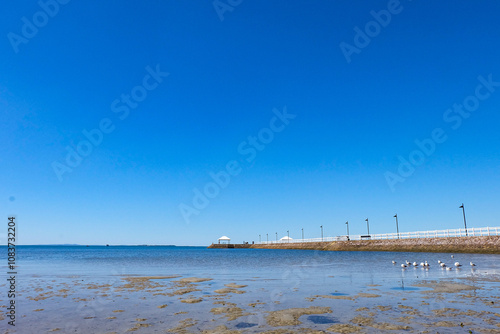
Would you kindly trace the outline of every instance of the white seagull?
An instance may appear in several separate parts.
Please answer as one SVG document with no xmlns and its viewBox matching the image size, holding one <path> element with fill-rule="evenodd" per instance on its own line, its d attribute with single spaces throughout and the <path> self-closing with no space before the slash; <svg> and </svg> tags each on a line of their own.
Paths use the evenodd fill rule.
<svg viewBox="0 0 500 334">
<path fill-rule="evenodd" d="M 402 269 L 403 268 L 404 268 L 408 267 L 404 264 L 401 264 Z"/>
<path fill-rule="evenodd" d="M 396 260 L 395 262 L 393 259 L 392 264 L 396 264 Z"/>
<path fill-rule="evenodd" d="M 441 264 L 443 262 L 440 260 L 438 260 L 438 264 Z"/>
<path fill-rule="evenodd" d="M 454 264 L 456 267 L 460 267 L 462 265 L 458 262 L 456 262 Z"/>
<path fill-rule="evenodd" d="M 474 263 L 470 262 L 471 267 L 472 266 L 476 266 Z"/>
<path fill-rule="evenodd" d="M 440 266 L 444 268 L 446 267 L 446 264 L 445 263 L 441 263 Z"/>
<path fill-rule="evenodd" d="M 450 270 L 451 272 L 452 268 L 450 267 L 446 267 L 446 270 Z"/>
</svg>

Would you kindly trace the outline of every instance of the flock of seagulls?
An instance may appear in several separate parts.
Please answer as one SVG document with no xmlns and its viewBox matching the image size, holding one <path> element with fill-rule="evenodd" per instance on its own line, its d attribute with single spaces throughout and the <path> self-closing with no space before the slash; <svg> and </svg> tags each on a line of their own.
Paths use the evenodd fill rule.
<svg viewBox="0 0 500 334">
<path fill-rule="evenodd" d="M 421 262 L 419 265 L 417 262 L 413 262 L 413 263 L 406 260 L 405 263 L 400 264 L 402 268 L 413 267 L 419 267 L 426 268 L 426 269 L 430 267 L 430 265 L 427 261 Z M 447 270 L 451 271 L 453 266 L 448 266 L 443 262 L 441 260 L 437 260 L 440 267 L 446 270 Z M 458 262 L 458 261 L 454 263 L 454 266 L 458 269 L 463 265 Z M 470 262 L 470 266 L 472 267 L 477 266 L 472 262 Z M 396 266 L 397 262 L 393 260 L 392 264 Z M 454 255 L 451 255 L 451 258 L 454 258 Z"/>
</svg>

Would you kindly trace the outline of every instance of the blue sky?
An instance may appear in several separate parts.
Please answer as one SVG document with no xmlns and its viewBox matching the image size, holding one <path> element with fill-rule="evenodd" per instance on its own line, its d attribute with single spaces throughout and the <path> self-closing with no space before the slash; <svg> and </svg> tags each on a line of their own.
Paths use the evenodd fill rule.
<svg viewBox="0 0 500 334">
<path fill-rule="evenodd" d="M 442 1 L 431 5 L 421 1 L 372 1 L 368 3 L 345 1 L 239 1 L 199 2 L 173 1 L 109 1 L 102 3 L 41 1 L 4 4 L 0 22 L 0 205 L 6 224 L 8 215 L 17 215 L 19 244 L 79 243 L 84 244 L 155 244 L 206 245 L 227 234 L 236 242 L 258 240 L 259 234 L 299 237 L 303 227 L 306 237 L 319 237 L 321 224 L 327 236 L 345 235 L 345 221 L 349 221 L 351 234 L 366 233 L 365 218 L 369 217 L 371 233 L 395 232 L 394 213 L 398 213 L 401 231 L 458 228 L 463 224 L 460 204 L 465 202 L 469 227 L 500 226 L 498 203 L 500 148 L 500 48 L 499 2 L 490 1 L 472 2 Z M 210 174 L 224 172 L 229 162 L 235 172 L 215 189 Z M 203 193 L 207 188 L 211 197 L 194 206 L 196 190 Z M 65 159 L 72 150 L 81 156 L 70 167 Z M 83 133 L 98 128 L 103 137 L 95 133 L 93 145 Z M 430 143 L 428 155 L 414 141 Z M 465 103 L 469 111 L 454 111 L 454 106 Z M 415 170 L 405 173 L 400 157 Z M 346 53 L 341 46 L 347 45 L 356 52 Z M 431 134 L 440 130 L 439 143 Z M 282 120 L 285 109 L 290 118 Z"/>
</svg>

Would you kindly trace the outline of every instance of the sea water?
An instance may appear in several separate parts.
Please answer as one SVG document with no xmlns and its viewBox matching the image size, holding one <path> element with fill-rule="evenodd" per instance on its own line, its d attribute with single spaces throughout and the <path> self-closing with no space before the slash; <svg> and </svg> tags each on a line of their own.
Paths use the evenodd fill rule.
<svg viewBox="0 0 500 334">
<path fill-rule="evenodd" d="M 7 333 L 123 333 L 130 331 L 141 333 L 167 332 L 208 333 L 258 333 L 279 330 L 283 333 L 308 332 L 340 332 L 341 326 L 356 327 L 364 332 L 405 331 L 419 333 L 430 330 L 448 333 L 500 330 L 500 255 L 456 254 L 430 253 L 377 252 L 327 252 L 307 250 L 223 249 L 208 249 L 203 247 L 131 246 L 17 246 L 16 307 L 16 327 L 9 325 L 6 308 L 10 300 L 7 295 L 9 287 L 5 278 L 0 283 L 0 328 Z M 300 310 L 294 316 L 287 313 L 289 309 L 306 309 L 319 307 L 322 312 L 301 315 Z M 153 286 L 130 285 L 130 278 L 152 277 L 146 281 Z M 428 262 L 430 267 L 400 267 L 406 260 L 412 262 Z M 7 258 L 2 254 L 1 261 L 2 277 L 8 277 Z M 207 278 L 202 282 L 187 284 L 179 282 L 182 278 Z M 273 314 L 284 319 L 281 323 L 272 322 L 269 317 Z M 452 267 L 451 271 L 439 267 L 438 259 Z M 225 291 L 227 284 L 239 286 Z M 458 261 L 462 266 L 453 266 Z"/>
</svg>

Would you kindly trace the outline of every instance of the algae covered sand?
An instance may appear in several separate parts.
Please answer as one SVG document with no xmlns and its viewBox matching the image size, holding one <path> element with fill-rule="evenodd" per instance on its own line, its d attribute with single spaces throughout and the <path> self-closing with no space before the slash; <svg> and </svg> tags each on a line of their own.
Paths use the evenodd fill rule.
<svg viewBox="0 0 500 334">
<path fill-rule="evenodd" d="M 317 314 L 332 313 L 329 307 L 310 307 L 308 308 L 296 308 L 286 309 L 278 311 L 273 311 L 267 316 L 266 320 L 268 324 L 275 327 L 278 326 L 285 326 L 298 325 L 302 323 L 299 320 L 299 318 L 304 315 Z"/>
</svg>

